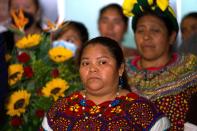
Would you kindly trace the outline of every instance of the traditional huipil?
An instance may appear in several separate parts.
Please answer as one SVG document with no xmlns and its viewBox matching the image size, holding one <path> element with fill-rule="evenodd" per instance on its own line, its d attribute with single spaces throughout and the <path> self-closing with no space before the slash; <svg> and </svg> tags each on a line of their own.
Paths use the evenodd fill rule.
<svg viewBox="0 0 197 131">
<path fill-rule="evenodd" d="M 77 92 L 67 97 L 63 98 L 59 100 L 51 107 L 43 121 L 41 130 L 45 129 L 46 130 L 54 130 L 83 131 L 88 130 L 95 131 L 93 130 L 100 131 L 117 131 L 121 130 L 128 131 L 156 130 L 157 130 L 160 125 L 162 122 L 169 127 L 169 121 L 160 113 L 158 113 L 156 109 L 151 102 L 133 93 L 130 93 L 125 96 L 117 96 L 114 100 L 110 101 L 106 101 L 100 104 L 96 105 L 93 101 L 89 100 L 78 92 Z"/>
<path fill-rule="evenodd" d="M 172 130 L 183 130 L 184 125 L 187 113 L 190 107 L 195 106 L 195 102 L 193 105 L 189 105 L 191 96 L 197 92 L 197 71 L 196 73 L 197 65 L 197 58 L 193 55 L 185 55 L 181 56 L 175 53 L 174 53 L 170 61 L 165 66 L 161 67 L 156 67 L 148 68 L 144 69 L 140 68 L 140 56 L 132 59 L 127 59 L 127 70 L 129 79 L 129 83 L 131 86 L 131 90 L 136 93 L 152 101 L 160 111 L 164 113 L 170 120 L 172 125 Z M 195 115 L 197 114 L 192 114 Z"/>
</svg>

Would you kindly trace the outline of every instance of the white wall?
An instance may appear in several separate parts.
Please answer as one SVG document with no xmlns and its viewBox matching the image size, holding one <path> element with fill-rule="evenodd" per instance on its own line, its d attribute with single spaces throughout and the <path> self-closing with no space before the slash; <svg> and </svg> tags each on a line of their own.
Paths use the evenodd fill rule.
<svg viewBox="0 0 197 131">
<path fill-rule="evenodd" d="M 59 14 L 62 19 L 70 20 L 74 20 L 79 21 L 85 24 L 85 25 L 88 29 L 90 37 L 91 38 L 95 37 L 99 35 L 97 27 L 97 22 L 100 8 L 101 8 L 105 5 L 113 2 L 117 3 L 122 4 L 123 0 L 57 0 L 58 2 L 58 9 Z M 181 20 L 182 16 L 191 11 L 197 11 L 197 0 L 170 0 L 170 3 L 177 15 L 178 23 Z M 133 31 L 132 33 L 130 22 L 131 24 L 131 18 L 130 20 L 127 34 L 125 35 L 125 39 L 123 43 L 127 46 L 134 47 L 135 47 L 135 43 L 133 37 Z M 180 35 L 179 33 L 178 42 L 180 41 Z M 44 1 L 51 1 L 49 0 L 41 0 Z M 52 1 L 54 0 L 50 0 Z"/>
<path fill-rule="evenodd" d="M 90 37 L 91 38 L 98 36 L 99 34 L 97 27 L 97 22 L 99 14 L 99 10 L 105 5 L 111 3 L 115 3 L 122 4 L 123 0 L 64 0 L 65 8 L 65 12 L 63 13 L 65 17 L 66 20 L 74 20 L 82 22 L 88 29 Z M 124 45 L 132 47 L 135 47 L 134 40 L 131 38 L 133 38 L 130 24 L 129 26 L 128 32 L 125 36 Z"/>
<path fill-rule="evenodd" d="M 49 19 L 53 21 L 55 21 L 57 19 L 58 15 L 58 9 L 56 8 L 58 8 L 57 4 L 57 0 L 39 0 L 41 7 L 43 11 L 43 19 Z"/>
</svg>

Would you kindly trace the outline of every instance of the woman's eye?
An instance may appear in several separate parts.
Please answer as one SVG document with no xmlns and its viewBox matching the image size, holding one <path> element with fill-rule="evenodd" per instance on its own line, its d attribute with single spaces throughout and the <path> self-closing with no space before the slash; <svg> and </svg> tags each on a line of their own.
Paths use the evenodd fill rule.
<svg viewBox="0 0 197 131">
<path fill-rule="evenodd" d="M 74 40 L 70 39 L 69 39 L 66 41 L 73 43 L 74 43 Z"/>
<path fill-rule="evenodd" d="M 155 32 L 156 32 L 156 33 L 161 31 L 158 29 L 153 29 L 150 31 Z"/>
<path fill-rule="evenodd" d="M 145 31 L 142 29 L 138 29 L 137 28 L 136 33 L 141 33 Z"/>
<path fill-rule="evenodd" d="M 87 62 L 81 62 L 81 66 L 86 66 L 90 64 Z"/>
<path fill-rule="evenodd" d="M 103 61 L 99 61 L 99 64 L 102 65 L 107 63 L 108 62 L 101 60 Z"/>
</svg>

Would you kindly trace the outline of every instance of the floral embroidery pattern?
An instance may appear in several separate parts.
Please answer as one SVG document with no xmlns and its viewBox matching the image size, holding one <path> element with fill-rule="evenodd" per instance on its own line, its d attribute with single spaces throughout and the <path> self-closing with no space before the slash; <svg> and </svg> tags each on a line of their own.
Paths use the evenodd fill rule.
<svg viewBox="0 0 197 131">
<path fill-rule="evenodd" d="M 158 120 L 163 114 L 158 114 L 156 110 L 151 103 L 133 93 L 130 93 L 126 96 L 116 97 L 116 99 L 112 101 L 108 101 L 97 105 L 91 100 L 85 100 L 83 96 L 78 92 L 68 97 L 58 100 L 55 105 L 52 106 L 47 115 L 48 122 L 50 127 L 55 130 L 60 128 L 60 126 L 66 130 L 99 130 L 103 131 L 110 130 L 134 130 L 138 129 L 142 130 L 147 129 L 152 127 L 151 124 Z M 83 109 L 85 105 L 85 110 Z M 61 118 L 61 122 L 60 119 L 58 119 Z"/>
</svg>

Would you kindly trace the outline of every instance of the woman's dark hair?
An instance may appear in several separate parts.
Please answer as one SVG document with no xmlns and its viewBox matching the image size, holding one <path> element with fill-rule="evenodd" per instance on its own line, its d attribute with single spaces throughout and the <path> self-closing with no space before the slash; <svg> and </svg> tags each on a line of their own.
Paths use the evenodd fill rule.
<svg viewBox="0 0 197 131">
<path fill-rule="evenodd" d="M 74 21 L 67 21 L 63 24 L 65 24 L 65 27 L 61 28 L 63 29 L 59 31 L 61 32 L 59 32 L 54 36 L 57 37 L 62 36 L 60 35 L 64 33 L 65 30 L 66 32 L 67 26 L 69 28 L 70 27 L 77 31 L 78 32 L 80 36 L 80 41 L 81 39 L 82 43 L 85 43 L 89 38 L 89 36 L 88 31 L 85 25 L 80 22 Z M 56 39 L 58 38 L 53 38 Z"/>
<path fill-rule="evenodd" d="M 184 20 L 188 18 L 192 18 L 197 19 L 197 12 L 191 12 L 183 16 L 182 20 L 181 21 L 181 25 L 180 23 L 181 27 L 181 32 L 182 30 L 182 24 Z"/>
<path fill-rule="evenodd" d="M 113 9 L 117 10 L 117 13 L 118 11 L 123 20 L 126 26 L 127 24 L 128 26 L 128 17 L 126 17 L 123 13 L 122 7 L 119 5 L 115 3 L 114 3 L 107 5 L 100 9 L 99 16 L 99 21 L 101 17 L 101 16 L 105 11 L 109 9 Z"/>
<path fill-rule="evenodd" d="M 85 48 L 90 45 L 94 45 L 99 44 L 107 48 L 112 55 L 116 61 L 116 64 L 117 68 L 120 68 L 123 63 L 125 64 L 125 61 L 122 49 L 121 48 L 117 42 L 116 41 L 106 37 L 98 37 L 94 38 L 88 41 L 84 44 L 82 46 L 80 50 L 79 49 L 78 59 L 78 63 L 77 61 L 78 66 L 80 66 L 82 54 L 83 54 Z M 122 77 L 123 82 L 121 82 L 122 85 L 120 86 L 125 89 L 130 90 L 127 78 L 127 74 L 125 70 L 124 71 Z"/>
<path fill-rule="evenodd" d="M 135 16 L 134 17 L 132 21 L 132 28 L 134 32 L 136 31 L 138 20 L 139 22 L 139 19 L 143 17 L 144 16 L 145 16 L 149 15 L 154 16 L 158 18 L 163 21 L 168 31 L 168 33 L 169 37 L 172 33 L 174 31 L 178 32 L 178 23 L 176 23 L 172 22 L 172 18 L 171 18 L 164 13 L 160 12 L 158 12 L 150 10 L 147 10 L 145 11 L 139 15 Z M 176 24 L 176 28 L 175 26 Z"/>
<path fill-rule="evenodd" d="M 196 18 L 197 20 L 197 12 L 191 12 L 187 14 L 182 18 L 182 21 L 187 18 L 189 17 Z"/>
</svg>

